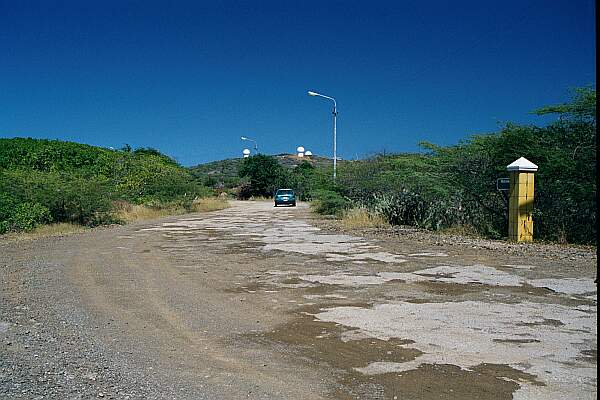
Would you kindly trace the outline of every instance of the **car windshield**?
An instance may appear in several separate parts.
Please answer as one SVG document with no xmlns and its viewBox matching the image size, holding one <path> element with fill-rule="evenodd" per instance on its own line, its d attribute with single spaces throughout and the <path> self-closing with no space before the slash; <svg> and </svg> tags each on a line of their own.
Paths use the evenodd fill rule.
<svg viewBox="0 0 600 400">
<path fill-rule="evenodd" d="M 293 195 L 293 191 L 288 189 L 286 190 L 280 190 L 282 189 L 278 190 L 276 194 L 279 195 Z"/>
</svg>

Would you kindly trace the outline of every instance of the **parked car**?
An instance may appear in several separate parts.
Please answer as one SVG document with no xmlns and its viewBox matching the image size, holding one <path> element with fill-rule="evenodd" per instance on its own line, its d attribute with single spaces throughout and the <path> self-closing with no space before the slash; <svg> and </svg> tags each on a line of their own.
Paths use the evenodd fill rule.
<svg viewBox="0 0 600 400">
<path fill-rule="evenodd" d="M 294 191 L 291 189 L 278 189 L 275 194 L 274 199 L 274 203 L 275 207 L 285 204 L 286 205 L 296 206 L 296 199 Z"/>
</svg>

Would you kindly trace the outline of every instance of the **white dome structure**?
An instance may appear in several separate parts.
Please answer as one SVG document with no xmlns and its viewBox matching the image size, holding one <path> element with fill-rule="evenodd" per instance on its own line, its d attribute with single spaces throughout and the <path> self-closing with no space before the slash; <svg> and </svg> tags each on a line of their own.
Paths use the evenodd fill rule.
<svg viewBox="0 0 600 400">
<path fill-rule="evenodd" d="M 244 158 L 248 158 L 249 157 L 251 152 L 250 151 L 250 150 L 246 148 L 246 149 L 243 150 L 243 156 Z"/>
<path fill-rule="evenodd" d="M 298 148 L 297 146 L 297 155 L 298 157 L 302 157 L 304 156 L 305 148 L 303 146 L 299 146 Z"/>
<path fill-rule="evenodd" d="M 314 154 L 310 151 L 308 150 L 306 151 L 305 151 L 304 155 L 308 157 L 312 156 Z"/>
</svg>

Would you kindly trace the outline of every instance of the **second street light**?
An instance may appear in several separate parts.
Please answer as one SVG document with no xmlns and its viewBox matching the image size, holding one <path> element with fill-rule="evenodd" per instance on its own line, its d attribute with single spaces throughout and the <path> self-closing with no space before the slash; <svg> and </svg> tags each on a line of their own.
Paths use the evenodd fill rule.
<svg viewBox="0 0 600 400">
<path fill-rule="evenodd" d="M 243 136 L 241 136 L 241 140 L 243 140 L 250 141 L 254 143 L 254 149 L 256 154 L 258 154 L 258 149 L 257 142 L 253 139 Z"/>
<path fill-rule="evenodd" d="M 333 158 L 333 179 L 336 180 L 336 167 L 337 163 L 336 144 L 336 127 L 337 107 L 336 100 L 332 97 L 317 93 L 318 92 L 308 91 L 308 95 L 322 97 L 333 101 Z"/>
</svg>

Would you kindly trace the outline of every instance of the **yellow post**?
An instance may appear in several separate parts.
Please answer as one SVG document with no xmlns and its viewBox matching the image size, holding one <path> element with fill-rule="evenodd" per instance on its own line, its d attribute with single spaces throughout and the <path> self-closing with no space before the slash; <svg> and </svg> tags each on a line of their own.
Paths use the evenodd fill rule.
<svg viewBox="0 0 600 400">
<path fill-rule="evenodd" d="M 533 241 L 533 222 L 532 218 L 534 195 L 534 173 L 538 170 L 537 166 L 522 156 L 521 158 L 512 163 L 507 166 L 507 170 L 510 174 L 509 201 L 509 227 L 508 238 L 510 241 L 523 242 L 529 242 Z"/>
</svg>

